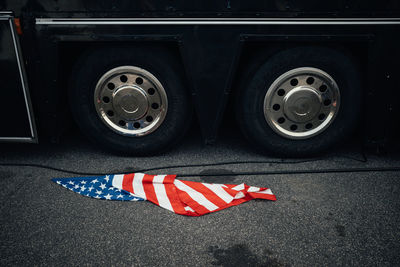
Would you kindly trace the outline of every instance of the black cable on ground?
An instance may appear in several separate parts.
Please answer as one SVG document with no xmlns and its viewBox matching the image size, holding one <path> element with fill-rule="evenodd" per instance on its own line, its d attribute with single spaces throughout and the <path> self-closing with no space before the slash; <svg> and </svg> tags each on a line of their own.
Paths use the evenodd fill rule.
<svg viewBox="0 0 400 267">
<path fill-rule="evenodd" d="M 102 173 L 82 172 L 63 169 L 46 165 L 41 164 L 27 163 L 0 163 L 0 166 L 7 166 L 26 167 L 31 167 L 47 169 L 61 172 L 79 175 L 95 175 L 93 176 L 100 175 L 105 175 Z"/>
<path fill-rule="evenodd" d="M 212 166 L 234 165 L 245 164 L 297 164 L 310 162 L 314 162 L 323 159 L 305 159 L 307 160 L 287 161 L 283 160 L 279 161 L 244 161 L 222 162 L 212 163 L 200 164 L 178 165 L 172 165 L 160 167 L 159 167 L 137 170 L 137 172 L 146 172 L 156 170 L 172 169 L 177 168 L 201 167 Z"/>
<path fill-rule="evenodd" d="M 307 170 L 298 170 L 276 171 L 246 172 L 239 172 L 226 174 L 220 173 L 194 174 L 190 173 L 184 174 L 179 174 L 178 177 L 210 176 L 217 176 L 256 175 L 269 175 L 292 174 L 302 174 L 325 173 L 361 172 L 378 171 L 376 172 L 389 171 L 400 171 L 400 167 L 366 167 L 362 168 L 337 168 L 329 169 Z M 171 165 L 145 169 L 133 170 L 121 174 L 136 172 L 147 172 L 155 170 L 159 170 L 177 168 L 199 167 L 228 165 L 241 164 L 297 164 L 309 162 L 313 162 L 328 159 L 326 158 L 316 158 L 312 159 L 298 160 L 292 161 L 288 160 L 270 161 L 243 161 L 223 162 L 200 164 L 178 165 Z M 29 163 L 0 163 L 0 166 L 34 167 L 48 169 L 56 171 L 78 175 L 104 175 L 104 173 L 82 172 L 58 168 L 46 165 Z M 341 157 L 364 163 L 368 161 L 363 151 L 362 155 L 363 159 L 362 160 L 350 157 L 343 156 Z"/>
<path fill-rule="evenodd" d="M 212 166 L 234 165 L 245 164 L 296 164 L 320 161 L 328 158 L 310 158 L 312 159 L 296 160 L 285 160 L 253 161 L 231 161 L 212 163 L 195 164 L 181 165 L 170 165 L 144 169 L 140 169 L 136 170 L 132 169 L 132 171 L 120 173 L 123 174 L 137 172 L 147 172 L 155 170 L 161 170 L 179 168 L 201 167 Z M 103 175 L 106 173 L 86 172 L 82 172 L 59 168 L 47 165 L 31 163 L 0 163 L 0 166 L 7 166 L 28 167 L 32 167 L 48 169 L 61 172 L 79 175 Z M 360 160 L 355 158 L 343 156 L 341 157 L 364 163 L 368 161 L 364 154 L 364 159 Z"/>
<path fill-rule="evenodd" d="M 228 173 L 226 174 L 222 173 L 218 173 L 196 174 L 186 173 L 188 174 L 180 174 L 176 177 L 188 177 L 211 176 L 234 176 L 241 175 L 245 176 L 266 175 L 276 175 L 299 174 L 309 174 L 332 173 L 346 173 L 369 172 L 396 172 L 400 171 L 400 167 L 367 167 L 363 168 L 337 168 L 327 169 L 305 170 L 288 170 L 274 171 L 246 172 Z"/>
</svg>

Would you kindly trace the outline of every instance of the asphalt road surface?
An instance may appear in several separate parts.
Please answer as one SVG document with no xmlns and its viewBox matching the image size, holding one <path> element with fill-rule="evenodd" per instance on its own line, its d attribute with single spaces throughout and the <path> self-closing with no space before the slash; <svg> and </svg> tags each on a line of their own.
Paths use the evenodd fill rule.
<svg viewBox="0 0 400 267">
<path fill-rule="evenodd" d="M 221 183 L 240 183 L 271 188 L 278 198 L 276 202 L 261 200 L 255 200 L 201 217 L 188 217 L 176 215 L 149 202 L 124 202 L 90 199 L 67 190 L 49 181 L 54 177 L 72 177 L 76 175 L 49 169 L 30 167 L 0 166 L 1 230 L 0 234 L 1 254 L 0 265 L 123 265 L 146 266 L 287 266 L 358 265 L 391 266 L 400 264 L 400 172 L 392 171 L 310 173 L 284 174 L 288 171 L 357 168 L 400 167 L 400 156 L 391 154 L 381 155 L 367 154 L 368 161 L 364 162 L 358 145 L 349 145 L 307 162 L 287 163 L 288 159 L 268 157 L 258 154 L 234 131 L 223 132 L 219 141 L 215 146 L 203 146 L 196 131 L 192 131 L 181 146 L 160 156 L 139 158 L 118 156 L 100 150 L 78 134 L 71 134 L 63 139 L 60 144 L 20 145 L 12 144 L 0 146 L 0 163 L 31 163 L 84 172 L 118 173 L 172 165 L 202 164 L 233 161 L 253 161 L 253 163 L 231 164 L 217 166 L 181 167 L 147 171 L 151 174 L 175 174 L 188 175 L 187 180 Z M 243 172 L 266 172 L 258 175 L 242 175 Z M 216 176 L 199 176 L 212 173 Z"/>
</svg>

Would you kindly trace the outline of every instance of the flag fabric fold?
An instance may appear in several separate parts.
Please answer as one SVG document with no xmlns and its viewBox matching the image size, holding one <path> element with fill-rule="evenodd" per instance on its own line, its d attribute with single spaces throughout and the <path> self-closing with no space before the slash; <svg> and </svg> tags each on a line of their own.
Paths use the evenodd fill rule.
<svg viewBox="0 0 400 267">
<path fill-rule="evenodd" d="M 188 181 L 176 179 L 176 175 L 151 175 L 140 173 L 133 173 L 131 174 L 120 174 L 95 177 L 59 178 L 52 179 L 54 182 L 66 188 L 85 196 L 100 199 L 130 201 L 140 201 L 147 200 L 159 206 L 178 214 L 190 216 L 198 216 L 217 211 L 246 202 L 253 199 L 263 199 L 276 201 L 276 197 L 269 188 L 249 186 L 243 183 L 238 185 L 226 184 L 214 184 Z"/>
</svg>

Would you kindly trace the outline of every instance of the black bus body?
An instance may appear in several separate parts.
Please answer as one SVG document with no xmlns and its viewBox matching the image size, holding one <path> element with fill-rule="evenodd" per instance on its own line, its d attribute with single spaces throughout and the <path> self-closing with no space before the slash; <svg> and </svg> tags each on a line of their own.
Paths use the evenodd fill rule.
<svg viewBox="0 0 400 267">
<path fill-rule="evenodd" d="M 191 118 L 195 116 L 198 121 L 205 143 L 214 143 L 229 100 L 244 135 L 261 150 L 293 156 L 313 154 L 325 150 L 349 136 L 358 127 L 368 145 L 383 146 L 398 124 L 400 78 L 400 2 L 395 0 L 339 0 L 322 2 L 314 0 L 237 1 L 233 0 L 195 1 L 104 1 L 2 0 L 0 4 L 0 72 L 3 93 L 0 141 L 11 142 L 38 142 L 38 138 L 57 137 L 65 130 L 68 114 L 72 113 L 83 132 L 106 148 L 138 155 L 155 154 L 177 143 L 184 134 Z"/>
</svg>

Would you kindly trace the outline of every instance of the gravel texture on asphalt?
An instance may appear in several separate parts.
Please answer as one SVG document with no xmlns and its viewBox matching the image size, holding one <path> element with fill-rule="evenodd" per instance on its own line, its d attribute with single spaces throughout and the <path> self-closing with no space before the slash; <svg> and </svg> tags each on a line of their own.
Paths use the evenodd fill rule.
<svg viewBox="0 0 400 267">
<path fill-rule="evenodd" d="M 277 202 L 256 200 L 202 217 L 188 217 L 176 215 L 149 202 L 123 202 L 88 199 L 50 182 L 50 178 L 78 176 L 58 171 L 34 167 L 0 166 L 0 217 L 1 223 L 0 240 L 1 248 L 0 265 L 94 265 L 175 266 L 250 266 L 393 265 L 400 264 L 400 236 L 400 171 L 340 173 L 253 175 L 243 176 L 239 172 L 258 172 L 344 168 L 387 167 L 400 167 L 399 155 L 378 155 L 367 154 L 368 162 L 362 162 L 363 158 L 357 145 L 349 145 L 305 162 L 287 163 L 283 161 L 301 161 L 297 159 L 280 159 L 257 154 L 238 135 L 225 133 L 217 144 L 210 146 L 203 146 L 196 131 L 192 131 L 180 147 L 159 156 L 138 158 L 121 156 L 102 151 L 77 134 L 65 137 L 60 144 L 21 145 L 11 144 L 0 146 L 0 163 L 32 163 L 83 172 L 118 173 L 174 165 L 201 164 L 238 161 L 262 161 L 270 163 L 249 163 L 151 170 L 150 174 L 192 174 L 197 176 L 182 179 L 219 183 L 246 183 L 250 185 L 270 187 L 278 198 Z M 215 176 L 200 176 L 205 174 L 219 174 Z"/>
</svg>

